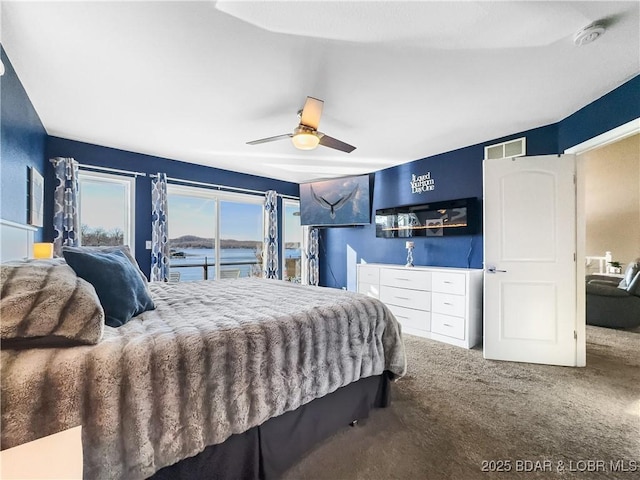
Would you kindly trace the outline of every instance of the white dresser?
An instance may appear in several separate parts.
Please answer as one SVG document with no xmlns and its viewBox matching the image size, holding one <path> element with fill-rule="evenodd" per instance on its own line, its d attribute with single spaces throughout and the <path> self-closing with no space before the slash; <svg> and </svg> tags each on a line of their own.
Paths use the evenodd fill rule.
<svg viewBox="0 0 640 480">
<path fill-rule="evenodd" d="M 377 298 L 387 305 L 400 323 L 404 332 L 448 343 L 466 348 L 470 348 L 482 342 L 482 293 L 483 271 L 479 269 L 447 268 L 441 267 L 406 267 L 397 265 L 379 264 L 357 264 L 357 288 L 358 292 Z"/>
</svg>

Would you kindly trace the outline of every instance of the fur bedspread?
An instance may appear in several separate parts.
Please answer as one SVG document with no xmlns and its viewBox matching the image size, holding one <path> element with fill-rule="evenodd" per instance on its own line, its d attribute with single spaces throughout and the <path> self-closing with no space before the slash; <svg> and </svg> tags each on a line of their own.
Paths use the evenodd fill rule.
<svg viewBox="0 0 640 480">
<path fill-rule="evenodd" d="M 352 382 L 387 370 L 399 377 L 406 372 L 406 360 L 398 322 L 381 302 L 355 293 L 317 287 L 304 287 L 279 281 L 248 279 L 149 285 L 157 308 L 142 314 L 120 328 L 105 327 L 104 338 L 96 346 L 2 351 L 2 449 L 7 448 L 78 425 L 83 425 L 84 477 L 93 479 L 120 478 L 135 479 L 148 477 L 159 469 L 202 451 L 208 445 L 221 443 L 232 434 L 239 433 Z"/>
</svg>

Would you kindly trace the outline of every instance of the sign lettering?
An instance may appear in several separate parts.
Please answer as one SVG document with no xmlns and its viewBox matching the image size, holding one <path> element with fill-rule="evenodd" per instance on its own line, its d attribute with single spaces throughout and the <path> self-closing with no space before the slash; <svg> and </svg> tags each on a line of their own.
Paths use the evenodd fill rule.
<svg viewBox="0 0 640 480">
<path fill-rule="evenodd" d="M 431 178 L 431 171 L 421 175 L 412 174 L 410 183 L 412 192 L 414 194 L 416 194 L 429 191 L 433 191 L 435 188 L 435 180 Z"/>
</svg>

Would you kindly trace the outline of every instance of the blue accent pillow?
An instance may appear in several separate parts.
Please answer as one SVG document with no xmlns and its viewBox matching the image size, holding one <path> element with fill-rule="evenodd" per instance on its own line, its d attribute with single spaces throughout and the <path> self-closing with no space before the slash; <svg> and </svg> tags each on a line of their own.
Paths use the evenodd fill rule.
<svg viewBox="0 0 640 480">
<path fill-rule="evenodd" d="M 67 250 L 63 248 L 63 254 L 66 261 L 76 273 L 80 277 L 92 284 L 97 294 L 105 314 L 105 322 L 108 326 L 117 327 L 124 325 L 133 317 L 148 310 L 153 310 L 155 306 L 137 270 L 122 251 L 108 252 L 77 248 Z"/>
</svg>

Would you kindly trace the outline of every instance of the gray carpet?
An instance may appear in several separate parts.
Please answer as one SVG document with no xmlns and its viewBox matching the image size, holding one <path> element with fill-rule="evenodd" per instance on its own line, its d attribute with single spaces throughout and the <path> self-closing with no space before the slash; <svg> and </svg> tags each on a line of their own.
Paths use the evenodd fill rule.
<svg viewBox="0 0 640 480">
<path fill-rule="evenodd" d="M 640 332 L 628 332 L 588 326 L 587 331 L 587 368 L 570 368 L 483 360 L 481 349 L 467 350 L 412 336 L 405 336 L 409 364 L 408 375 L 393 385 L 393 402 L 391 407 L 374 411 L 364 424 L 343 430 L 314 449 L 284 476 L 285 480 L 304 479 L 358 479 L 375 480 L 398 479 L 499 479 L 525 478 L 640 479 Z M 503 460 L 502 467 L 511 469 L 508 473 L 482 472 L 483 462 Z M 610 462 L 625 461 L 616 465 L 632 471 L 636 462 L 636 472 L 614 471 Z M 539 462 L 538 466 L 551 471 L 530 472 L 523 469 L 537 465 L 523 461 Z M 484 465 L 490 469 L 501 465 L 493 463 Z"/>
</svg>

